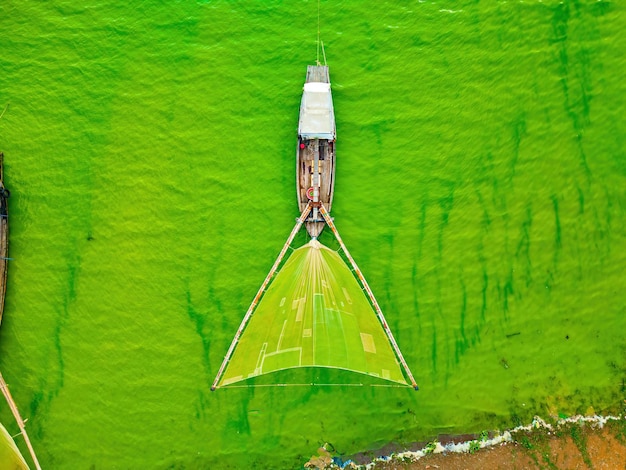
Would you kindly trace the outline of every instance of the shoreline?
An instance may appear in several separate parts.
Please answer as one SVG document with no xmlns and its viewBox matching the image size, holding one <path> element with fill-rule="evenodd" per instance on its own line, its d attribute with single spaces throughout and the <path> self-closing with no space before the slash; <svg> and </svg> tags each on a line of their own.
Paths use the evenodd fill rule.
<svg viewBox="0 0 626 470">
<path fill-rule="evenodd" d="M 367 470 L 405 468 L 409 469 L 428 468 L 439 468 L 443 464 L 448 468 L 465 468 L 486 468 L 485 456 L 489 456 L 491 468 L 518 468 L 513 463 L 516 459 L 521 468 L 540 468 L 551 463 L 551 452 L 556 453 L 552 458 L 568 458 L 577 458 L 573 449 L 578 449 L 578 457 L 589 469 L 593 466 L 591 456 L 598 454 L 595 450 L 591 452 L 586 448 L 592 440 L 589 436 L 596 436 L 593 447 L 597 447 L 596 441 L 607 442 L 612 450 L 600 449 L 604 460 L 607 452 L 615 457 L 622 466 L 626 466 L 626 415 L 619 415 L 595 415 L 591 416 L 577 415 L 565 418 L 543 420 L 540 416 L 535 416 L 530 424 L 518 426 L 509 430 L 488 432 L 484 431 L 479 434 L 465 434 L 434 439 L 419 450 L 396 452 L 374 458 L 367 462 L 357 463 L 351 459 L 360 460 L 364 453 L 356 454 L 348 459 L 332 458 L 331 454 L 323 448 L 305 464 L 305 468 L 333 468 Z M 475 459 L 475 466 L 471 463 Z"/>
<path fill-rule="evenodd" d="M 603 429 L 608 422 L 622 423 L 622 427 L 626 422 L 626 417 L 618 415 L 597 415 L 589 416 L 577 415 L 566 418 L 561 418 L 552 423 L 536 415 L 529 425 L 521 425 L 498 434 L 491 438 L 480 436 L 476 439 L 467 440 L 463 442 L 442 444 L 437 440 L 432 441 L 422 449 L 417 451 L 407 451 L 377 458 L 370 463 L 356 468 L 370 469 L 381 468 L 378 464 L 392 461 L 409 462 L 416 462 L 429 455 L 446 454 L 473 454 L 481 450 L 507 444 L 514 444 L 518 443 L 527 446 L 531 445 L 527 433 L 547 433 L 547 436 L 557 436 L 558 431 L 572 425 L 594 429 Z M 518 440 L 518 435 L 522 436 Z"/>
</svg>

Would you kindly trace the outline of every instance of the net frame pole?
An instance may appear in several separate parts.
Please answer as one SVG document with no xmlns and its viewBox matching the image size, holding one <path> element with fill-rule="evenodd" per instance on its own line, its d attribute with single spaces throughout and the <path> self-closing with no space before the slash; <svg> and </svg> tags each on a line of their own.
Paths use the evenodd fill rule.
<svg viewBox="0 0 626 470">
<path fill-rule="evenodd" d="M 320 204 L 320 211 L 326 223 L 331 229 L 349 261 L 351 265 L 374 307 L 379 320 L 381 323 L 391 345 L 407 375 L 410 380 L 414 390 L 418 390 L 419 388 L 413 376 L 391 331 L 376 299 L 370 287 L 344 243 L 332 219 L 323 204 Z"/>
<path fill-rule="evenodd" d="M 255 308 L 285 255 L 295 236 L 299 231 L 312 208 L 310 201 L 297 220 L 295 225 L 277 258 L 249 307 L 230 345 L 226 355 L 220 367 L 211 387 L 211 391 L 215 391 L 218 387 L 218 384 L 222 377 L 228 363 L 244 330 L 252 315 Z"/>
<path fill-rule="evenodd" d="M 25 428 L 25 423 L 22 419 L 16 404 L 13 399 L 8 387 L 0 372 L 0 388 L 9 406 L 21 432 L 23 436 L 28 449 L 36 469 L 41 470 L 41 467 L 39 463 Z"/>
</svg>

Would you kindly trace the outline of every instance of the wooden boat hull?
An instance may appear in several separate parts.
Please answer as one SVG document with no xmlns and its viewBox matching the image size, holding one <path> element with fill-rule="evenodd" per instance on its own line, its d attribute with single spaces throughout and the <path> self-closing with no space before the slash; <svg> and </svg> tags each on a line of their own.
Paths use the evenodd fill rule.
<svg viewBox="0 0 626 470">
<path fill-rule="evenodd" d="M 296 176 L 297 196 L 300 212 L 304 211 L 309 201 L 323 203 L 327 211 L 331 210 L 334 190 L 335 168 L 335 146 L 336 134 L 329 75 L 328 66 L 308 66 L 307 73 L 300 110 L 300 118 L 298 132 L 298 143 L 296 155 Z M 318 237 L 326 223 L 315 206 L 305 221 L 305 226 L 311 237 Z"/>
<path fill-rule="evenodd" d="M 0 151 L 0 323 L 2 320 L 6 288 L 6 284 L 8 265 L 8 203 L 9 191 L 5 188 L 3 180 L 3 159 L 4 155 Z"/>
</svg>

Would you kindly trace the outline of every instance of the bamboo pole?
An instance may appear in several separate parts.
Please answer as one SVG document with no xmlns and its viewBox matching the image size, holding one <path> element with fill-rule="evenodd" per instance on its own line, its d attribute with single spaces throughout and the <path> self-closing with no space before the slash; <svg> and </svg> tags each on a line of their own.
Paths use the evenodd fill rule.
<svg viewBox="0 0 626 470">
<path fill-rule="evenodd" d="M 5 398 L 9 406 L 20 429 L 25 441 L 33 461 L 37 470 L 41 470 L 41 467 L 39 463 L 25 428 L 25 423 L 22 419 L 20 415 L 19 411 L 11 395 L 7 385 L 0 372 L 0 387 Z"/>
<path fill-rule="evenodd" d="M 310 201 L 298 219 L 287 240 L 264 281 L 258 291 L 247 311 L 227 352 L 211 387 L 211 391 L 215 391 L 229 361 L 240 338 L 256 306 L 276 271 L 286 252 L 293 240 L 295 236 L 301 227 L 312 208 Z"/>
<path fill-rule="evenodd" d="M 0 120 L 3 117 L 9 107 L 9 104 L 11 103 L 7 103 L 3 111 L 0 115 Z"/>
<path fill-rule="evenodd" d="M 376 300 L 373 293 L 359 268 L 347 249 L 338 231 L 323 204 L 320 204 L 320 212 L 324 218 L 327 224 L 331 229 L 358 277 L 373 305 L 376 311 L 377 315 L 390 342 L 407 375 L 409 378 L 414 389 L 418 390 L 419 388 L 414 378 L 390 329 L 377 301 Z"/>
</svg>

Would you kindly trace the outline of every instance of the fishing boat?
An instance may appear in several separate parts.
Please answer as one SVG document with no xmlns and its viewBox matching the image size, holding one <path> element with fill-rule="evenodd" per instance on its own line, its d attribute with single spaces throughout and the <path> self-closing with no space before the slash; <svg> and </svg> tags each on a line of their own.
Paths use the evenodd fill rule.
<svg viewBox="0 0 626 470">
<path fill-rule="evenodd" d="M 3 177 L 3 162 L 4 154 L 0 151 L 0 323 L 3 315 L 6 290 L 8 263 L 8 200 L 10 194 L 9 190 L 5 188 Z M 25 428 L 25 421 L 22 419 L 16 404 L 12 397 L 7 384 L 0 372 L 0 391 L 5 398 L 12 412 L 28 448 L 36 469 L 41 470 L 40 466 Z M 15 461 L 13 468 L 28 468 L 23 458 L 15 446 L 6 440 L 6 432 L 0 423 L 0 447 L 11 447 L 13 450 L 11 459 Z"/>
<path fill-rule="evenodd" d="M 10 194 L 8 189 L 5 188 L 3 180 L 3 159 L 4 155 L 0 151 L 0 322 L 1 322 L 3 314 L 6 289 L 8 250 L 8 198 Z"/>
<path fill-rule="evenodd" d="M 274 263 L 247 310 L 219 368 L 211 387 L 212 391 L 267 373 L 293 368 L 308 367 L 326 367 L 355 371 L 412 386 L 416 391 L 418 387 L 368 283 L 342 240 L 330 214 L 334 191 L 336 130 L 328 66 L 319 64 L 319 45 L 317 65 L 307 67 L 307 73 L 301 100 L 296 158 L 296 187 L 300 215 Z M 303 264 L 297 266 L 312 275 L 290 278 L 290 283 L 280 284 L 281 288 L 287 287 L 286 293 L 278 302 L 276 294 L 265 296 L 295 237 L 304 224 L 312 240 L 306 245 L 313 250 L 329 250 L 316 239 L 327 224 L 351 268 L 342 267 L 331 269 L 321 254 L 312 264 Z M 332 285 L 338 277 L 333 273 L 354 272 L 358 295 L 366 295 L 371 304 L 361 308 L 359 316 L 376 316 L 383 331 L 354 328 L 350 330 L 348 324 L 355 325 L 359 322 L 341 301 L 341 311 L 332 293 Z M 353 358 L 362 358 L 365 353 L 375 355 L 388 351 L 392 359 L 378 372 L 374 372 L 362 364 L 358 367 L 349 365 L 358 363 L 359 359 L 348 360 L 348 343 Z M 329 338 L 339 338 L 340 346 L 326 351 L 344 351 L 336 357 L 323 353 L 316 357 L 316 347 L 324 350 L 323 344 L 330 345 Z M 323 264 L 332 275 L 332 281 L 313 275 Z M 255 319 L 261 319 L 247 329 L 254 313 L 261 302 L 269 303 Z M 342 294 L 351 306 L 354 302 L 346 290 L 349 283 L 340 285 Z M 284 275 L 292 276 L 293 271 L 283 271 L 290 261 L 280 270 Z M 396 378 L 392 380 L 390 372 L 398 368 Z M 314 317 L 313 327 L 303 326 Z M 374 345 L 374 333 L 378 338 L 378 349 Z M 402 367 L 408 381 L 403 377 L 398 365 Z M 341 314 L 347 317 L 345 329 Z M 324 303 L 324 295 L 329 295 L 328 304 Z M 354 335 L 349 340 L 341 335 Z M 237 349 L 243 337 L 243 347 Z M 340 263 L 345 263 L 342 258 L 337 257 Z M 271 330 L 277 324 L 279 329 Z M 297 292 L 289 291 L 295 287 Z"/>
<path fill-rule="evenodd" d="M 300 213 L 304 212 L 310 202 L 313 206 L 305 221 L 306 229 L 311 237 L 317 238 L 323 229 L 326 222 L 318 210 L 321 203 L 330 213 L 333 197 L 335 173 L 335 151 L 336 129 L 328 66 L 319 64 L 315 65 L 308 65 L 300 108 L 296 165 L 296 176 L 297 196 Z"/>
</svg>

